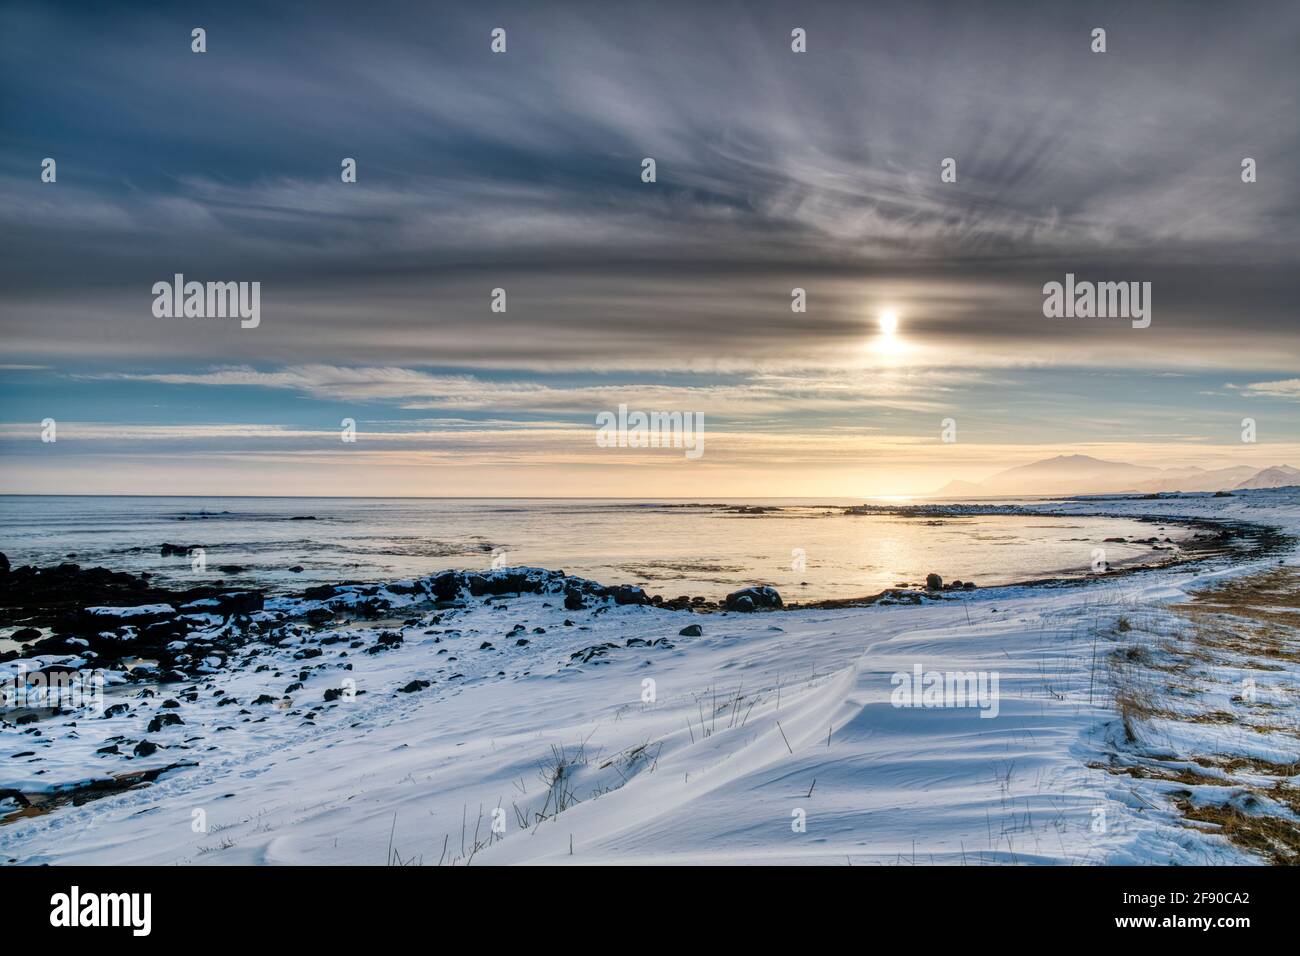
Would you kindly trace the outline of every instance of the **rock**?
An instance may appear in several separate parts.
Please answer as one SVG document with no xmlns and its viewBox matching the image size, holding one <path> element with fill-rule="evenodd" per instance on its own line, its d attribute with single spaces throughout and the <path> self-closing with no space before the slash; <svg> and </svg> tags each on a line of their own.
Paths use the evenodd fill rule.
<svg viewBox="0 0 1300 956">
<path fill-rule="evenodd" d="M 250 614 L 264 609 L 264 592 L 248 590 L 222 593 L 184 605 L 179 609 L 184 613 L 209 613 L 227 616 L 235 614 Z"/>
<path fill-rule="evenodd" d="M 337 700 L 342 696 L 343 692 L 342 688 L 329 688 L 324 691 L 323 697 L 324 701 L 329 702 Z"/>
<path fill-rule="evenodd" d="M 184 722 L 179 715 L 172 713 L 157 714 L 150 722 L 147 728 L 147 732 L 156 733 L 168 726 L 183 724 Z"/>
<path fill-rule="evenodd" d="M 702 627 L 698 624 L 692 624 L 682 628 L 679 632 L 679 636 L 684 636 L 697 637 L 702 636 Z"/>
<path fill-rule="evenodd" d="M 564 606 L 566 610 L 573 611 L 585 609 L 586 605 L 582 592 L 575 588 L 570 588 L 565 591 Z"/>
<path fill-rule="evenodd" d="M 266 694 L 262 694 L 252 701 L 253 705 L 273 704 L 277 700 L 273 696 Z"/>
<path fill-rule="evenodd" d="M 194 546 L 185 546 L 166 543 L 162 543 L 160 550 L 161 556 L 188 556 Z"/>
<path fill-rule="evenodd" d="M 403 693 L 413 693 L 427 688 L 431 685 L 429 681 L 416 679 L 411 681 L 406 685 L 400 688 L 398 692 Z"/>
<path fill-rule="evenodd" d="M 932 572 L 926 575 L 926 589 L 932 591 L 941 590 L 943 585 L 942 577 L 938 574 Z"/>
<path fill-rule="evenodd" d="M 10 569 L 10 562 L 6 555 L 2 552 L 0 552 L 0 575 L 9 573 Z"/>
<path fill-rule="evenodd" d="M 621 585 L 606 590 L 606 596 L 612 597 L 617 605 L 643 605 L 651 603 L 643 588 L 627 585 Z"/>
<path fill-rule="evenodd" d="M 976 584 L 970 581 L 966 581 L 963 585 L 963 590 L 970 591 L 976 589 Z"/>
<path fill-rule="evenodd" d="M 304 571 L 304 567 L 300 565 L 296 565 L 289 568 L 289 571 L 293 573 L 300 573 Z"/>
<path fill-rule="evenodd" d="M 774 609 L 783 607 L 782 599 L 775 588 L 768 586 L 757 586 L 743 589 L 726 595 L 725 606 L 727 610 L 747 612 L 763 609 Z"/>
<path fill-rule="evenodd" d="M 156 744 L 147 740 L 141 740 L 136 745 L 133 752 L 138 757 L 146 757 L 151 755 L 156 752 L 158 748 Z"/>
<path fill-rule="evenodd" d="M 433 577 L 430 583 L 430 588 L 435 598 L 439 601 L 450 601 L 456 599 L 461 586 L 461 580 L 459 574 L 454 571 L 444 571 Z"/>
<path fill-rule="evenodd" d="M 38 628 L 26 627 L 18 630 L 11 634 L 10 638 L 19 643 L 23 643 L 41 638 L 42 633 Z"/>
</svg>

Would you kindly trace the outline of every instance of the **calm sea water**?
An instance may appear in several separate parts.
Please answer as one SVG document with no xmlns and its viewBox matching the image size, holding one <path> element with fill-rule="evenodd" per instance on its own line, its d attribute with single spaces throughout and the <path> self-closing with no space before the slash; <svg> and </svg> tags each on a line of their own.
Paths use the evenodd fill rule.
<svg viewBox="0 0 1300 956">
<path fill-rule="evenodd" d="M 281 590 L 346 580 L 394 580 L 449 569 L 489 568 L 495 555 L 503 563 L 561 569 L 606 583 L 636 583 L 669 597 L 686 594 L 717 598 L 739 586 L 764 582 L 776 586 L 788 602 L 859 596 L 903 583 L 919 584 L 930 571 L 987 585 L 1087 572 L 1095 548 L 1111 537 L 1149 538 L 1157 527 L 1121 518 L 982 516 L 937 519 L 843 515 L 842 508 L 862 500 L 750 499 L 687 507 L 680 501 L 577 500 L 66 497 L 0 496 L 0 548 L 14 564 L 73 562 L 157 575 L 164 582 L 186 587 L 214 579 Z M 207 573 L 195 574 L 188 558 L 160 556 L 163 542 L 206 548 Z M 1106 543 L 1107 557 L 1112 565 L 1152 557 L 1146 546 Z M 759 516 L 735 513 L 739 505 L 781 508 Z M 1185 533 L 1171 525 L 1158 533 L 1178 541 Z M 244 570 L 219 572 L 223 564 Z"/>
</svg>

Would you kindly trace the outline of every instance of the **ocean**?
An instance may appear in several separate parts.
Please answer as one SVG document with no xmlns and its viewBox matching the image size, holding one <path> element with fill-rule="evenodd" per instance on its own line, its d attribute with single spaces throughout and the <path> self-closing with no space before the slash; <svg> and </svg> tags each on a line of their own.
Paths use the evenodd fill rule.
<svg viewBox="0 0 1300 956">
<path fill-rule="evenodd" d="M 282 592 L 324 583 L 397 580 L 446 570 L 528 565 L 559 569 L 607 584 L 637 584 L 668 598 L 686 594 L 716 599 L 741 586 L 764 582 L 776 586 L 788 603 L 861 596 L 906 583 L 915 586 L 930 572 L 987 585 L 1088 573 L 1098 547 L 1112 567 L 1171 556 L 1142 544 L 1107 542 L 1108 538 L 1181 540 L 1191 533 L 1175 525 L 1157 526 L 1125 518 L 1006 515 L 913 517 L 890 514 L 848 515 L 843 510 L 862 499 L 752 499 L 703 502 L 602 499 L 430 499 L 0 496 L 0 548 L 13 564 L 76 564 L 154 574 L 159 582 L 180 587 L 215 581 Z M 160 555 L 162 544 L 203 547 L 206 567 L 196 572 L 189 557 Z"/>
</svg>

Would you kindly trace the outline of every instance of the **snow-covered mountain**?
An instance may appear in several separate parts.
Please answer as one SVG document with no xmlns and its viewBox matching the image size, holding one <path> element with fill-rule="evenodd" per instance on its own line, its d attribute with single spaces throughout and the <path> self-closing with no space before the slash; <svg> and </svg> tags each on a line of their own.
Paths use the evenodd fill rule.
<svg viewBox="0 0 1300 956">
<path fill-rule="evenodd" d="M 1259 471 L 1249 479 L 1242 482 L 1235 487 L 1243 490 L 1281 487 L 1300 484 L 1300 470 L 1287 465 L 1276 465 Z"/>
<path fill-rule="evenodd" d="M 934 493 L 938 497 L 971 496 L 1056 495 L 1111 493 L 1208 492 L 1283 487 L 1300 484 L 1300 470 L 1288 465 L 1276 465 L 1264 468 L 1242 465 L 1210 470 L 1194 467 L 1164 469 L 1103 460 L 1085 455 L 1061 455 L 1004 470 L 980 482 L 952 481 Z"/>
</svg>

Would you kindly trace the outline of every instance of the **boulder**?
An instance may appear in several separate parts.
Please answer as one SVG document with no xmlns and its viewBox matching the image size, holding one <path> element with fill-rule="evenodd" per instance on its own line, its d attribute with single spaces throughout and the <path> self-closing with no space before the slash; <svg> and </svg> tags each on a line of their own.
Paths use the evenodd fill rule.
<svg viewBox="0 0 1300 956">
<path fill-rule="evenodd" d="M 679 636 L 686 636 L 697 637 L 702 636 L 702 627 L 698 624 L 692 624 L 682 628 L 679 632 Z"/>
<path fill-rule="evenodd" d="M 651 603 L 643 588 L 627 585 L 621 585 L 616 587 L 605 589 L 605 596 L 612 597 L 617 605 L 643 605 Z"/>
<path fill-rule="evenodd" d="M 450 601 L 455 599 L 459 592 L 461 585 L 460 575 L 454 571 L 445 571 L 432 578 L 430 585 L 431 590 L 436 600 L 441 601 Z"/>
<path fill-rule="evenodd" d="M 725 606 L 727 610 L 743 612 L 774 609 L 783 607 L 782 599 L 775 588 L 768 586 L 757 586 L 743 589 L 726 595 Z"/>
<path fill-rule="evenodd" d="M 931 572 L 926 577 L 926 589 L 932 591 L 942 590 L 943 585 L 943 579 L 939 574 Z"/>
</svg>

